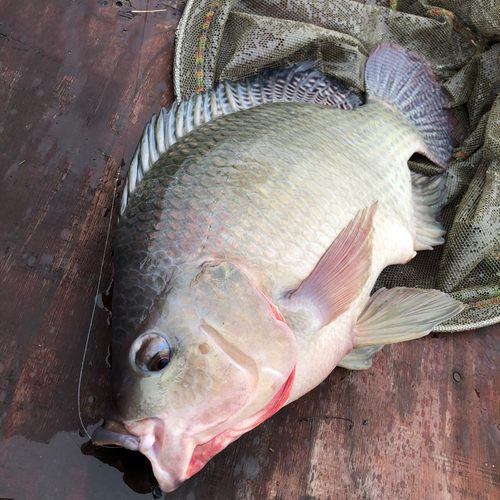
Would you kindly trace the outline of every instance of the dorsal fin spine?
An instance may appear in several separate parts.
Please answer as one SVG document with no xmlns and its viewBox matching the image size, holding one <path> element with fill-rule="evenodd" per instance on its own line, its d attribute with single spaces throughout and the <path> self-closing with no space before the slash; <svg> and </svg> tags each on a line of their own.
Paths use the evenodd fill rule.
<svg viewBox="0 0 500 500">
<path fill-rule="evenodd" d="M 159 151 L 165 151 L 166 149 L 165 143 L 166 133 L 165 127 L 167 122 L 166 117 L 166 111 L 163 107 L 160 112 L 160 117 L 157 121 L 156 134 L 156 138 Z"/>
<path fill-rule="evenodd" d="M 259 104 L 256 100 L 256 95 L 254 98 L 254 92 L 252 92 L 251 80 L 249 79 L 248 78 L 245 82 L 247 93 L 249 97 L 249 100 L 250 106 L 255 106 Z"/>
<path fill-rule="evenodd" d="M 159 156 L 157 149 L 156 133 L 157 117 L 155 114 L 150 124 L 148 139 L 149 157 L 148 162 L 147 169 L 148 171 L 151 167 L 157 160 Z"/>
<path fill-rule="evenodd" d="M 120 214 L 124 213 L 128 199 L 143 176 L 160 156 L 179 139 L 191 131 L 215 118 L 266 103 L 275 102 L 317 102 L 318 94 L 322 94 L 321 103 L 348 109 L 361 105 L 359 98 L 334 79 L 325 77 L 308 61 L 289 68 L 281 68 L 273 70 L 266 70 L 257 75 L 238 82 L 219 82 L 214 88 L 174 103 L 168 113 L 164 108 L 146 125 L 128 171 L 123 193 Z"/>
<path fill-rule="evenodd" d="M 149 165 L 150 159 L 148 142 L 150 141 L 148 136 L 151 125 L 152 124 L 148 123 L 144 131 L 141 139 L 140 152 L 140 161 L 139 165 L 138 172 L 140 171 L 141 179 L 143 175 L 149 169 Z"/>
<path fill-rule="evenodd" d="M 186 101 L 184 99 L 180 104 L 178 110 L 176 114 L 175 127 L 176 137 L 177 139 L 183 136 L 183 130 L 185 110 L 185 105 Z"/>
<path fill-rule="evenodd" d="M 184 132 L 183 136 L 190 132 L 194 129 L 194 104 L 195 100 L 192 96 L 187 102 L 187 107 L 186 118 L 185 123 Z"/>
</svg>

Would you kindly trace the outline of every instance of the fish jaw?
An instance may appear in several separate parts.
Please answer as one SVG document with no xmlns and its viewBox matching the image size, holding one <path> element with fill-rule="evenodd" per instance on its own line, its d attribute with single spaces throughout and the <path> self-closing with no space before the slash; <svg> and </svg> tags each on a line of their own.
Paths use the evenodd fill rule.
<svg viewBox="0 0 500 500">
<path fill-rule="evenodd" d="M 93 443 L 99 445 L 117 445 L 133 451 L 138 451 L 149 459 L 155 476 L 162 490 L 166 492 L 172 491 L 188 478 L 187 471 L 193 451 L 196 445 L 195 440 L 191 437 L 186 437 L 182 435 L 176 435 L 168 429 L 164 419 L 157 417 L 153 417 L 133 422 L 122 423 L 112 420 L 108 420 L 100 427 L 95 430 L 92 436 Z M 165 456 L 168 456 L 168 467 L 163 463 Z"/>
<path fill-rule="evenodd" d="M 188 469 L 188 477 L 190 477 L 199 471 L 214 456 L 243 434 L 251 430 L 270 417 L 282 408 L 289 398 L 293 385 L 295 374 L 295 367 L 286 382 L 270 402 L 261 410 L 249 418 L 211 439 L 211 440 L 196 447 L 192 456 Z"/>
<path fill-rule="evenodd" d="M 140 440 L 135 436 L 129 434 L 125 426 L 119 422 L 112 420 L 106 420 L 104 424 L 95 429 L 92 435 L 92 443 L 100 446 L 111 445 L 116 445 L 134 451 L 138 451 L 140 446 Z"/>
<path fill-rule="evenodd" d="M 147 418 L 139 421 L 122 423 L 112 420 L 108 420 L 100 427 L 95 430 L 92 439 L 94 444 L 103 445 L 113 444 L 135 451 L 139 451 L 149 459 L 155 476 L 162 490 L 167 493 L 174 490 L 187 479 L 202 469 L 210 459 L 243 434 L 249 431 L 281 409 L 288 399 L 292 389 L 295 373 L 295 368 L 281 388 L 267 405 L 250 417 L 219 433 L 220 425 L 202 433 L 203 437 L 176 433 L 177 426 L 168 426 L 166 418 L 158 417 Z"/>
</svg>

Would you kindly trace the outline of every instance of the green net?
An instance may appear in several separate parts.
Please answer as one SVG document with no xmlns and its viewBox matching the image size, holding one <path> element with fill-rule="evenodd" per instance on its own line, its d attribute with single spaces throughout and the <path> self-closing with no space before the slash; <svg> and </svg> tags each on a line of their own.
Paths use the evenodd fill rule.
<svg viewBox="0 0 500 500">
<path fill-rule="evenodd" d="M 314 60 L 321 71 L 340 80 L 362 97 L 364 89 L 364 66 L 369 53 L 380 43 L 390 41 L 418 53 L 431 64 L 438 81 L 449 93 L 456 124 L 453 135 L 456 145 L 449 167 L 447 203 L 441 215 L 448 232 L 445 244 L 430 251 L 421 252 L 408 264 L 388 267 L 379 278 L 375 288 L 401 286 L 441 289 L 466 304 L 463 313 L 436 328 L 442 331 L 460 331 L 500 322 L 500 96 L 500 0 L 486 2 L 453 0 L 437 1 L 430 5 L 423 1 L 397 0 L 382 1 L 314 0 L 189 0 L 178 28 L 174 76 L 176 97 L 182 99 L 199 90 L 211 88 L 221 79 L 238 80 L 257 74 L 263 69 L 286 66 L 306 60 Z M 428 175 L 436 174 L 440 170 L 422 156 L 414 155 L 408 164 L 412 170 Z"/>
</svg>

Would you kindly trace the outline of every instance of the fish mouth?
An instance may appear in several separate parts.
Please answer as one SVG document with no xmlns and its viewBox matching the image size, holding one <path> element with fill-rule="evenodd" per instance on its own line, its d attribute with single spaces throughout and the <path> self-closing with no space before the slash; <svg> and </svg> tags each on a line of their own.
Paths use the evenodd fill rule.
<svg viewBox="0 0 500 500">
<path fill-rule="evenodd" d="M 186 473 L 187 468 L 184 464 L 188 463 L 195 445 L 190 443 L 190 439 L 184 439 L 177 436 L 166 436 L 164 422 L 159 418 L 154 417 L 132 422 L 121 422 L 113 420 L 107 420 L 92 433 L 92 442 L 98 446 L 115 445 L 134 451 L 139 451 L 149 459 L 154 475 L 163 491 L 168 492 L 173 491 L 189 477 Z M 168 451 L 168 454 L 172 453 L 172 457 L 167 468 L 161 465 L 164 458 L 162 451 Z"/>
<path fill-rule="evenodd" d="M 117 445 L 135 451 L 139 451 L 149 459 L 155 476 L 162 491 L 167 493 L 176 489 L 187 479 L 201 470 L 208 461 L 232 442 L 261 423 L 282 408 L 287 401 L 293 385 L 295 368 L 281 388 L 269 402 L 259 411 L 252 416 L 219 433 L 213 432 L 214 436 L 201 443 L 196 436 L 182 436 L 166 428 L 165 421 L 159 417 L 153 417 L 133 422 L 122 423 L 114 420 L 106 420 L 103 425 L 96 429 L 92 436 L 92 442 L 97 445 Z"/>
<path fill-rule="evenodd" d="M 111 420 L 106 420 L 104 424 L 95 429 L 92 435 L 92 442 L 97 445 L 101 446 L 110 445 L 116 445 L 134 451 L 139 451 L 140 439 L 136 436 L 129 434 L 123 424 L 119 422 Z"/>
</svg>

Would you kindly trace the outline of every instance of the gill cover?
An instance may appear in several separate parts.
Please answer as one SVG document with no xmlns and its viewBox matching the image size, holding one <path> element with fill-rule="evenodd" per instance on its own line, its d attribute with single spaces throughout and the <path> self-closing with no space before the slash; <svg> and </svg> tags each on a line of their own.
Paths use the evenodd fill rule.
<svg viewBox="0 0 500 500">
<path fill-rule="evenodd" d="M 248 417 L 264 407 L 282 387 L 289 377 L 296 363 L 297 353 L 297 345 L 295 336 L 276 308 L 256 286 L 245 272 L 232 262 L 210 263 L 204 266 L 191 283 L 190 288 L 199 320 L 199 330 L 205 343 L 210 348 L 205 355 L 212 372 L 212 367 L 220 377 L 224 377 L 229 366 L 233 375 L 239 379 L 239 383 L 247 387 L 247 397 L 244 408 L 238 415 L 238 420 Z"/>
<path fill-rule="evenodd" d="M 168 295 L 167 312 L 145 331 L 140 331 L 130 346 L 128 360 L 119 360 L 119 376 L 123 382 L 116 390 L 115 398 L 120 400 L 105 426 L 95 432 L 93 439 L 96 444 L 115 444 L 138 450 L 149 458 L 158 481 L 163 491 L 170 491 L 203 467 L 207 461 L 233 441 L 280 409 L 286 401 L 291 389 L 297 356 L 297 345 L 295 336 L 279 312 L 239 266 L 231 262 L 209 262 L 191 272 L 186 272 Z"/>
</svg>

